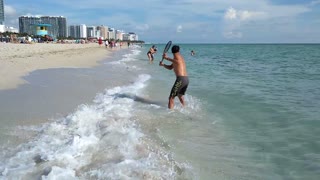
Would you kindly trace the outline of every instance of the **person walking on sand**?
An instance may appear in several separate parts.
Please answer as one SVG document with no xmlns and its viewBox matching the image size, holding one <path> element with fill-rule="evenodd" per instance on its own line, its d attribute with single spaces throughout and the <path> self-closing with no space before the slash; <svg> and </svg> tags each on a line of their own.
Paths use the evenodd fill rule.
<svg viewBox="0 0 320 180">
<path fill-rule="evenodd" d="M 169 97 L 168 107 L 169 109 L 173 109 L 174 105 L 174 99 L 177 95 L 179 99 L 179 100 L 183 107 L 184 106 L 185 106 L 184 96 L 186 91 L 188 87 L 189 81 L 186 68 L 186 64 L 184 59 L 182 55 L 180 53 L 180 47 L 176 45 L 174 45 L 171 50 L 173 54 L 173 59 L 168 57 L 165 52 L 163 55 L 163 59 L 164 59 L 169 61 L 173 63 L 170 65 L 163 64 L 162 60 L 161 62 L 160 60 L 159 66 L 163 66 L 165 68 L 169 70 L 173 69 L 176 76 L 176 80 L 171 90 Z"/>
</svg>

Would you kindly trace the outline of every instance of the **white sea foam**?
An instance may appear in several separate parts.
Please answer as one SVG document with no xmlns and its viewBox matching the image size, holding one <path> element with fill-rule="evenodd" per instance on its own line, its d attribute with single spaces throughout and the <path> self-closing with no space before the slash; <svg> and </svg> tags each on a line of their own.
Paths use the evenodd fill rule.
<svg viewBox="0 0 320 180">
<path fill-rule="evenodd" d="M 129 62 L 133 62 L 138 60 L 137 57 L 137 55 L 141 53 L 141 50 L 136 49 L 132 49 L 130 53 L 126 54 L 124 54 L 122 58 L 120 60 L 116 61 L 106 62 L 107 64 L 116 65 L 124 66 L 127 70 L 133 70 L 138 71 L 142 69 L 139 66 L 133 65 L 128 66 L 127 63 Z"/>
<path fill-rule="evenodd" d="M 119 87 L 108 89 L 103 93 L 97 95 L 92 104 L 84 104 L 80 106 L 72 113 L 65 117 L 43 126 L 34 140 L 20 146 L 1 160 L 0 167 L 0 179 L 84 179 L 94 178 L 105 179 L 125 179 L 130 178 L 143 179 L 173 179 L 177 172 L 178 165 L 171 157 L 169 153 L 160 146 L 151 141 L 138 127 L 132 117 L 132 112 L 134 109 L 134 99 L 127 96 L 120 96 L 124 94 L 133 94 L 138 95 L 145 86 L 150 77 L 149 75 L 140 75 L 137 81 L 127 86 Z"/>
</svg>

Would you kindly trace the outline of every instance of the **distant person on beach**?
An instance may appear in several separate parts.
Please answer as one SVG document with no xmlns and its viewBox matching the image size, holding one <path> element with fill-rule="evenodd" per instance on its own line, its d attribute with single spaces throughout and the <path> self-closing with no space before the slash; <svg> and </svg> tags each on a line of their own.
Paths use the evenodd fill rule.
<svg viewBox="0 0 320 180">
<path fill-rule="evenodd" d="M 152 63 L 154 59 L 153 53 L 154 55 L 157 51 L 157 49 L 154 44 L 149 50 L 147 53 L 148 59 L 149 57 L 149 62 Z"/>
<path fill-rule="evenodd" d="M 106 48 L 108 48 L 109 43 L 107 39 L 106 38 L 105 43 Z"/>
<path fill-rule="evenodd" d="M 102 45 L 102 41 L 101 37 L 98 39 L 98 43 L 100 47 Z"/>
<path fill-rule="evenodd" d="M 173 109 L 174 105 L 174 99 L 177 95 L 179 99 L 182 106 L 185 106 L 184 97 L 186 91 L 188 87 L 189 81 L 186 69 L 186 66 L 185 61 L 183 57 L 180 53 L 180 47 L 176 45 L 174 45 L 171 50 L 173 54 L 173 59 L 168 57 L 167 56 L 165 52 L 163 55 L 163 59 L 164 59 L 169 61 L 173 63 L 170 65 L 162 64 L 161 60 L 159 65 L 164 67 L 169 70 L 174 70 L 176 76 L 176 80 L 171 90 L 169 97 L 168 107 L 169 109 Z"/>
<path fill-rule="evenodd" d="M 195 53 L 192 49 L 191 51 L 191 56 L 194 56 L 195 54 Z"/>
</svg>

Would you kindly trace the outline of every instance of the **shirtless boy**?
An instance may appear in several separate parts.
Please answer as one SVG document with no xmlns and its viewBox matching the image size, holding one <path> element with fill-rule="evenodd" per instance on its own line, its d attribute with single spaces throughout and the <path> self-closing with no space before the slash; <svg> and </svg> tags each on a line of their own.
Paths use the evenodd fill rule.
<svg viewBox="0 0 320 180">
<path fill-rule="evenodd" d="M 169 97 L 168 107 L 169 109 L 173 109 L 174 105 L 174 99 L 177 95 L 179 99 L 179 100 L 183 107 L 185 105 L 184 98 L 185 93 L 187 89 L 189 82 L 188 76 L 187 74 L 185 61 L 183 57 L 180 53 L 180 47 L 176 45 L 174 45 L 171 50 L 173 54 L 173 59 L 168 57 L 167 57 L 166 53 L 163 54 L 163 58 L 173 63 L 171 65 L 167 65 L 160 62 L 159 66 L 163 66 L 165 68 L 169 70 L 174 70 L 176 76 L 176 80 L 171 90 Z"/>
</svg>

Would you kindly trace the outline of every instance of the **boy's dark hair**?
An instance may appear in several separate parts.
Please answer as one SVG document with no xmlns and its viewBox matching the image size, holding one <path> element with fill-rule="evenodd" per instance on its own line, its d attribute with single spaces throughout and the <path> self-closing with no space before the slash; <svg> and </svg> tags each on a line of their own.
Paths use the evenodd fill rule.
<svg viewBox="0 0 320 180">
<path fill-rule="evenodd" d="M 178 45 L 174 45 L 171 50 L 173 54 L 179 52 L 180 48 Z"/>
</svg>

